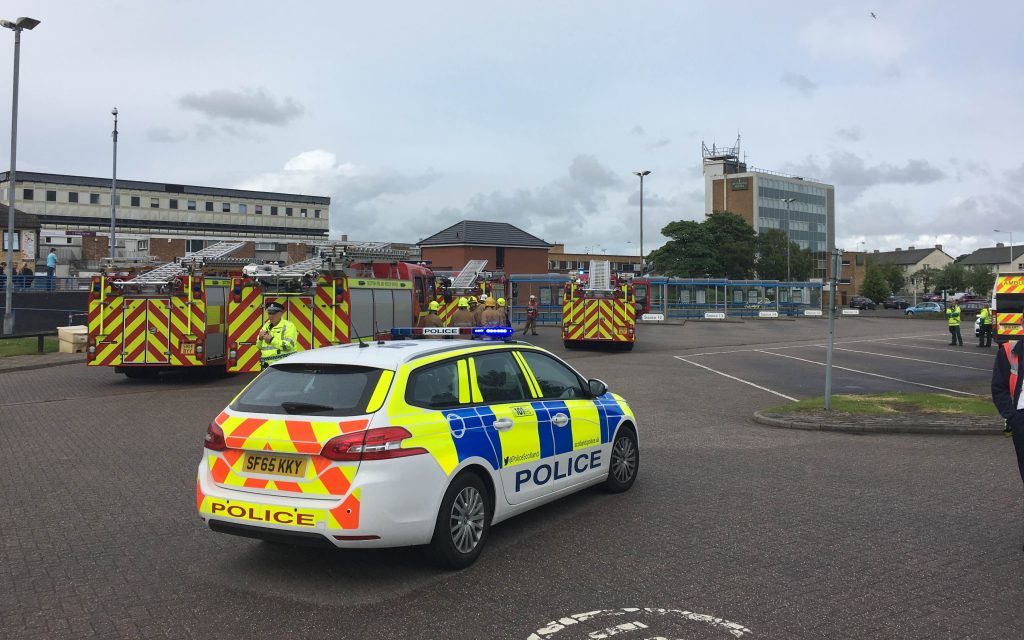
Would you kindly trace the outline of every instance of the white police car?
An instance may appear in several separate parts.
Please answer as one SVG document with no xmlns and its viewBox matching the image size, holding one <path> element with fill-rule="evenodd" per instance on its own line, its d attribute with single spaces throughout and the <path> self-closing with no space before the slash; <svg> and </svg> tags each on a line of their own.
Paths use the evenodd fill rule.
<svg viewBox="0 0 1024 640">
<path fill-rule="evenodd" d="M 368 345 L 343 345 L 298 353 L 276 362 L 256 378 L 209 426 L 196 486 L 196 508 L 212 530 L 277 541 L 349 547 L 428 545 L 434 557 L 447 567 L 462 568 L 476 560 L 487 538 L 490 525 L 581 489 L 600 484 L 614 493 L 630 489 L 639 469 L 637 422 L 628 404 L 598 380 L 587 380 L 549 352 L 528 344 L 453 339 L 380 342 Z"/>
</svg>

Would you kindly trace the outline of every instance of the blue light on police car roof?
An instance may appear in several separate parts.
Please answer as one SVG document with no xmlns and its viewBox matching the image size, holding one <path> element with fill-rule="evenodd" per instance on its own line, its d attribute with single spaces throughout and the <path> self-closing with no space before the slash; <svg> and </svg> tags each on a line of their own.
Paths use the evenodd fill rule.
<svg viewBox="0 0 1024 640">
<path fill-rule="evenodd" d="M 471 332 L 474 336 L 502 338 L 503 337 L 510 337 L 514 335 L 514 331 L 511 327 L 505 326 L 497 326 L 493 327 L 474 327 Z"/>
</svg>

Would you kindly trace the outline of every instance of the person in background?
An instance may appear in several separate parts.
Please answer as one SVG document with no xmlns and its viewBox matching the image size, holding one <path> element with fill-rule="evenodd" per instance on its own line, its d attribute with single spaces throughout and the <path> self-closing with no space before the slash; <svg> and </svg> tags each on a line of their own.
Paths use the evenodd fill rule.
<svg viewBox="0 0 1024 640">
<path fill-rule="evenodd" d="M 488 298 L 485 293 L 479 297 L 477 308 L 473 309 L 475 326 L 483 326 L 483 314 L 486 309 L 486 302 Z"/>
<path fill-rule="evenodd" d="M 1012 437 L 1020 476 L 1024 482 L 1024 400 L 1021 393 L 1024 372 L 1020 371 L 1021 357 L 1024 352 L 1024 340 L 1008 340 L 998 345 L 991 383 L 991 394 L 993 402 L 1000 415 L 1005 419 L 1005 435 Z M 1024 318 L 1020 324 L 1024 329 Z"/>
<path fill-rule="evenodd" d="M 46 287 L 48 291 L 52 291 L 55 286 L 55 272 L 58 261 L 56 248 L 51 248 L 46 260 L 46 276 L 47 278 Z"/>
<path fill-rule="evenodd" d="M 989 303 L 985 303 L 981 311 L 979 312 L 980 324 L 979 342 L 978 347 L 991 347 L 993 324 L 993 316 Z"/>
<path fill-rule="evenodd" d="M 946 314 L 949 331 L 951 335 L 951 346 L 963 346 L 963 340 L 960 327 L 961 321 L 961 307 L 954 301 L 946 310 Z"/>
<path fill-rule="evenodd" d="M 524 336 L 528 331 L 532 330 L 532 335 L 538 335 L 536 331 L 536 321 L 539 315 L 539 305 L 535 295 L 530 295 L 526 313 L 526 323 L 523 329 Z"/>
<path fill-rule="evenodd" d="M 481 326 L 498 326 L 502 324 L 503 320 L 503 313 L 497 309 L 496 302 L 493 297 L 488 297 L 485 301 L 483 306 L 484 310 L 481 316 Z"/>
<path fill-rule="evenodd" d="M 478 326 L 478 308 L 480 307 L 479 302 L 476 297 L 470 296 L 468 299 L 468 308 L 473 318 L 471 326 Z"/>
<path fill-rule="evenodd" d="M 6 290 L 7 282 L 7 276 L 6 272 L 7 264 L 6 262 L 0 262 L 0 291 Z M 13 285 L 13 279 L 12 282 Z"/>
<path fill-rule="evenodd" d="M 474 326 L 474 319 L 473 314 L 470 310 L 470 301 L 463 297 L 458 300 L 458 309 L 452 314 L 451 321 L 451 326 L 458 327 L 470 327 Z"/>
<path fill-rule="evenodd" d="M 264 368 L 270 363 L 293 353 L 298 350 L 297 330 L 294 324 L 283 317 L 283 306 L 276 302 L 272 302 L 265 307 L 268 319 L 263 326 L 259 335 L 259 346 L 261 354 L 261 363 Z"/>
<path fill-rule="evenodd" d="M 506 300 L 503 298 L 497 298 L 497 304 L 498 310 L 501 315 L 502 319 L 500 323 L 501 326 L 511 326 L 509 311 L 506 305 Z"/>
<path fill-rule="evenodd" d="M 440 307 L 440 303 L 435 300 L 429 303 L 427 315 L 422 318 L 421 317 L 420 326 L 424 328 L 438 328 L 446 326 L 438 314 Z M 439 338 L 442 336 L 430 336 L 435 338 Z"/>
</svg>

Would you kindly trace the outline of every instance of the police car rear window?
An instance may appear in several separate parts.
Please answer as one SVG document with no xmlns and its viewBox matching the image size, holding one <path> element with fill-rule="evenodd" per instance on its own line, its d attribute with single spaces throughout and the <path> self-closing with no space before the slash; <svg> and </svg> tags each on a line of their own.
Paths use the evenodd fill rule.
<svg viewBox="0 0 1024 640">
<path fill-rule="evenodd" d="M 351 416 L 364 414 L 368 403 L 380 377 L 382 370 L 376 368 L 319 364 L 276 365 L 261 374 L 231 405 L 232 409 L 245 412 L 290 415 Z"/>
</svg>

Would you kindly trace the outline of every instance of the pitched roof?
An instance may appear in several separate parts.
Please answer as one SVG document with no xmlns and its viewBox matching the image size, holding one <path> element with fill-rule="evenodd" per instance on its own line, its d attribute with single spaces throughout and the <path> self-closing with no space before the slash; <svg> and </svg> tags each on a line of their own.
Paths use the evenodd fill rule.
<svg viewBox="0 0 1024 640">
<path fill-rule="evenodd" d="M 1024 253 L 1024 246 L 1015 245 L 1012 247 L 1013 259 L 1009 259 L 1011 248 L 1006 246 L 988 247 L 979 248 L 961 260 L 959 264 L 968 265 L 987 265 L 1004 264 L 1015 261 Z"/>
<path fill-rule="evenodd" d="M 933 247 L 926 248 L 872 253 L 867 254 L 869 262 L 881 265 L 893 264 L 898 265 L 911 265 L 916 264 L 930 255 L 935 251 L 942 251 Z"/>
<path fill-rule="evenodd" d="M 15 211 L 14 222 L 16 228 L 33 228 L 37 229 L 41 226 L 39 217 L 33 214 L 28 213 L 16 208 Z M 6 232 L 7 226 L 9 209 L 7 205 L 0 203 L 0 223 Z"/>
<path fill-rule="evenodd" d="M 419 246 L 461 246 L 465 245 L 474 246 L 486 245 L 491 246 L 540 248 L 548 249 L 550 244 L 510 224 L 502 222 L 495 222 L 464 220 L 420 241 Z"/>
</svg>

